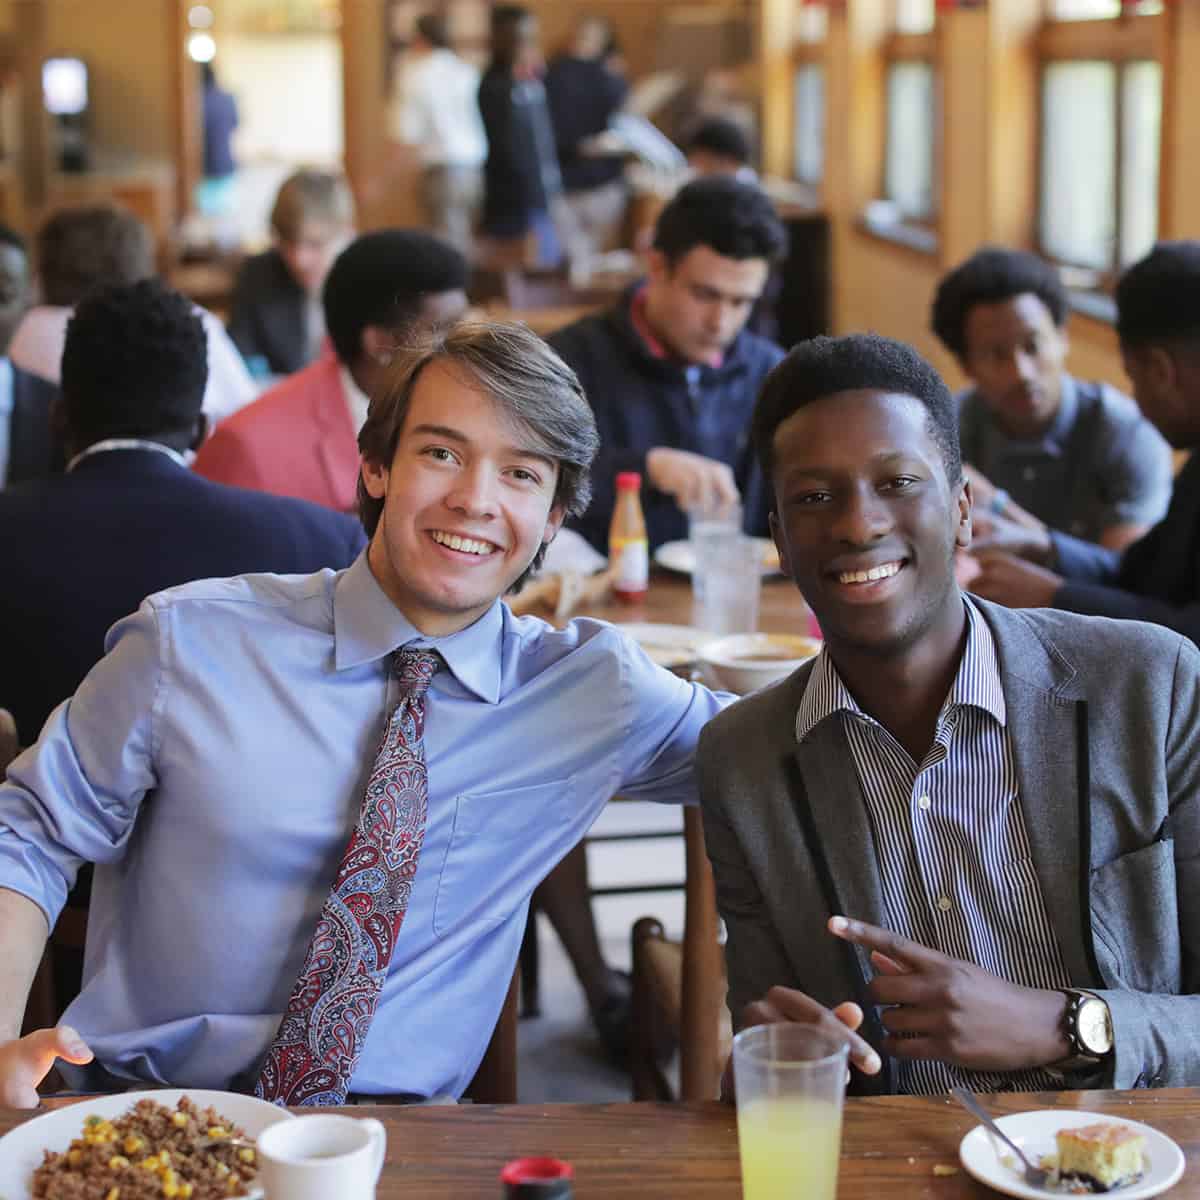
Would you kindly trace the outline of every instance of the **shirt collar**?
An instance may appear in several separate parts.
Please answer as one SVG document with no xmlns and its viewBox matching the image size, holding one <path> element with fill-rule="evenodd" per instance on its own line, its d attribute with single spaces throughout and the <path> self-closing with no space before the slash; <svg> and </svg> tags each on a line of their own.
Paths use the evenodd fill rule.
<svg viewBox="0 0 1200 1200">
<path fill-rule="evenodd" d="M 1006 726 L 1006 709 L 994 639 L 988 626 L 970 599 L 963 596 L 967 619 L 967 638 L 957 673 L 942 709 L 943 714 L 955 707 L 972 706 L 987 712 L 1002 726 Z M 798 708 L 796 722 L 796 741 L 802 744 L 820 723 L 839 712 L 846 712 L 870 720 L 874 720 L 861 709 L 841 679 L 825 647 L 817 659 Z"/>
<path fill-rule="evenodd" d="M 635 291 L 630 302 L 630 320 L 634 330 L 652 356 L 658 360 L 671 361 L 677 359 L 653 332 L 646 315 L 646 283 L 641 283 Z M 718 353 L 702 364 L 685 364 L 685 366 L 696 365 L 705 365 L 717 370 L 723 363 L 724 355 Z"/>
<path fill-rule="evenodd" d="M 1060 393 L 1060 403 L 1054 419 L 1042 438 L 1043 444 L 1049 449 L 1062 450 L 1076 421 L 1078 406 L 1076 383 L 1072 377 L 1064 372 L 1061 378 Z"/>
<path fill-rule="evenodd" d="M 348 368 L 343 364 L 339 364 L 339 373 L 347 408 L 356 437 L 366 421 L 369 409 L 369 398 L 357 384 Z"/>
<path fill-rule="evenodd" d="M 98 454 L 119 451 L 149 451 L 161 454 L 169 458 L 182 468 L 188 469 L 188 462 L 184 455 L 161 443 L 146 439 L 132 438 L 109 438 L 94 443 L 75 456 L 66 465 L 65 470 L 68 474 L 84 460 Z"/>
<path fill-rule="evenodd" d="M 454 634 L 439 638 L 428 637 L 415 628 L 385 594 L 372 573 L 365 549 L 351 566 L 340 574 L 334 589 L 335 668 L 340 671 L 381 659 L 399 647 L 409 645 L 436 650 L 458 681 L 485 702 L 495 704 L 499 701 L 504 618 L 502 604 L 498 599 L 475 623 Z"/>
</svg>

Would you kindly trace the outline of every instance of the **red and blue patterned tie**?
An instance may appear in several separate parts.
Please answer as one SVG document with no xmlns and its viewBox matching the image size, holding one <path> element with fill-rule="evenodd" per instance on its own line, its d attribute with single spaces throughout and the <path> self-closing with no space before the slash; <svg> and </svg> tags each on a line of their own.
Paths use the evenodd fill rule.
<svg viewBox="0 0 1200 1200">
<path fill-rule="evenodd" d="M 280 1023 L 255 1087 L 256 1096 L 285 1106 L 335 1106 L 343 1104 L 372 1021 L 407 906 L 425 831 L 427 812 L 427 775 L 423 742 L 425 694 L 441 660 L 433 652 L 403 649 L 395 653 L 392 664 L 401 695 L 388 725 L 367 786 L 359 816 Z"/>
</svg>

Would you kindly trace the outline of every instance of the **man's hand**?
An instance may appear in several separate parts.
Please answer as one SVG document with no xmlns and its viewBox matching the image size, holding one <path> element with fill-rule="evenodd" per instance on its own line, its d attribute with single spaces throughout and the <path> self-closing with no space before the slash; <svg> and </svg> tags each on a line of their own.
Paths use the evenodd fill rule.
<svg viewBox="0 0 1200 1200">
<path fill-rule="evenodd" d="M 717 508 L 739 501 L 739 493 L 732 469 L 726 464 L 692 452 L 657 446 L 648 451 L 646 457 L 646 470 L 649 481 L 658 490 L 673 496 L 681 509 L 704 508 Z"/>
<path fill-rule="evenodd" d="M 981 554 L 994 551 L 1006 552 L 1042 565 L 1049 564 L 1054 550 L 1053 543 L 1047 528 L 1041 525 L 1032 526 L 1014 521 L 1006 517 L 973 509 L 972 518 L 972 537 L 970 549 L 972 553 Z"/>
<path fill-rule="evenodd" d="M 856 1003 L 846 1001 L 830 1010 L 798 990 L 775 986 L 761 999 L 744 1006 L 738 1026 L 739 1030 L 759 1025 L 791 1022 L 810 1025 L 834 1039 L 847 1042 L 851 1062 L 866 1074 L 877 1074 L 881 1069 L 881 1060 L 873 1048 L 856 1033 L 863 1020 L 863 1012 Z M 721 1079 L 721 1097 L 728 1103 L 736 1100 L 732 1055 L 727 1062 Z"/>
<path fill-rule="evenodd" d="M 38 1087 L 58 1058 L 74 1064 L 83 1064 L 92 1061 L 93 1053 L 76 1031 L 67 1025 L 54 1028 L 38 1030 L 20 1039 L 0 1044 L 0 1107 L 35 1108 L 39 1105 Z"/>
<path fill-rule="evenodd" d="M 1032 607 L 1052 607 L 1056 596 L 1064 581 L 1062 577 L 1044 567 L 1006 554 L 991 552 L 978 556 L 980 571 L 971 584 L 971 591 L 987 599 L 1013 608 Z"/>
<path fill-rule="evenodd" d="M 1068 1056 L 1071 1050 L 1060 1026 L 1067 1001 L 1062 992 L 1028 988 L 1005 981 L 970 963 L 956 960 L 904 937 L 868 924 L 834 915 L 829 922 L 830 933 L 869 950 L 878 973 L 868 986 L 873 1000 L 885 1008 L 881 1020 L 890 1035 L 885 1042 L 886 1051 L 898 1058 L 940 1060 L 968 1069 L 1008 1071 L 1049 1065 Z"/>
</svg>

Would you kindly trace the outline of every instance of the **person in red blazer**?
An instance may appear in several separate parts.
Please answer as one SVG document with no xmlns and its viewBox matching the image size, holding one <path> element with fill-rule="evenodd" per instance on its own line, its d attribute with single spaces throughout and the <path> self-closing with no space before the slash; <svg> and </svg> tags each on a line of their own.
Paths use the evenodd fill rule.
<svg viewBox="0 0 1200 1200">
<path fill-rule="evenodd" d="M 467 263 L 458 251 L 427 233 L 389 229 L 359 236 L 334 262 L 322 294 L 330 345 L 316 362 L 272 387 L 254 402 L 222 423 L 199 450 L 193 469 L 212 481 L 308 500 L 341 511 L 354 510 L 359 466 L 358 432 L 366 418 L 369 398 L 383 381 L 396 347 L 414 328 L 453 322 L 466 310 Z"/>
</svg>

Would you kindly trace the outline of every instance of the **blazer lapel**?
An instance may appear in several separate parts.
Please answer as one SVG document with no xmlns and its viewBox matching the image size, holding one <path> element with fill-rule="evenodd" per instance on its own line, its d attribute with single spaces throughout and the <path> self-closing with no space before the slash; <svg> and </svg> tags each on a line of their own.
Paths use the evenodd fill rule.
<svg viewBox="0 0 1200 1200">
<path fill-rule="evenodd" d="M 1098 986 L 1086 951 L 1090 941 L 1090 922 L 1085 929 L 1083 907 L 1087 903 L 1086 881 L 1089 865 L 1082 861 L 1089 839 L 1080 822 L 1081 767 L 1078 723 L 1079 702 L 1063 699 L 1018 677 L 1006 676 L 1004 686 L 1010 733 L 1016 761 L 1020 801 L 1035 867 L 1047 910 L 1071 981 L 1078 986 Z"/>
<path fill-rule="evenodd" d="M 828 719 L 814 729 L 804 743 L 796 748 L 795 760 L 803 782 L 803 796 L 807 811 L 798 815 L 809 830 L 813 859 L 823 876 L 822 882 L 832 914 L 840 914 L 881 926 L 887 923 L 873 834 L 845 734 L 839 719 Z M 853 947 L 863 979 L 870 979 L 874 973 L 867 951 Z"/>
</svg>

